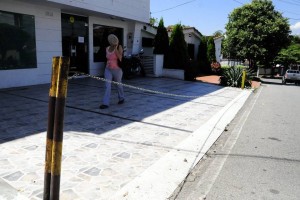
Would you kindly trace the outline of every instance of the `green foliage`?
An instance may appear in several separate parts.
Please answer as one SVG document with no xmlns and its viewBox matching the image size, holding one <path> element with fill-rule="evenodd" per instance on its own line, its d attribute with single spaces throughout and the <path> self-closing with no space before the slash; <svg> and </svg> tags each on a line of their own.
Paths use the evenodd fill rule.
<svg viewBox="0 0 300 200">
<path fill-rule="evenodd" d="M 286 48 L 281 50 L 276 58 L 276 62 L 282 64 L 286 67 L 288 67 L 292 64 L 295 64 L 300 63 L 300 44 L 292 44 Z"/>
<path fill-rule="evenodd" d="M 238 58 L 236 54 L 236 51 L 235 51 L 231 48 L 230 47 L 231 44 L 229 42 L 228 37 L 225 37 L 222 42 L 222 51 L 223 57 L 231 59 L 229 58 Z"/>
<path fill-rule="evenodd" d="M 281 64 L 286 68 L 288 68 L 290 65 L 300 63 L 300 37 L 298 36 L 290 36 L 291 42 L 291 43 L 288 47 L 281 50 L 275 60 L 277 64 L 278 63 Z"/>
<path fill-rule="evenodd" d="M 253 71 L 249 69 L 244 66 L 235 66 L 233 67 L 222 67 L 221 70 L 221 85 L 233 87 L 241 87 L 242 80 L 242 76 L 243 70 L 246 70 L 246 74 L 245 87 L 247 87 L 251 86 L 251 80 L 253 76 Z"/>
<path fill-rule="evenodd" d="M 199 63 L 198 61 L 190 60 L 188 63 L 186 69 L 185 67 L 184 75 L 184 79 L 188 81 L 195 81 L 197 76 L 199 75 Z"/>
<path fill-rule="evenodd" d="M 291 43 L 298 44 L 300 44 L 300 35 L 296 36 L 298 35 L 292 35 L 290 36 L 291 40 Z"/>
<path fill-rule="evenodd" d="M 217 38 L 223 36 L 224 35 L 223 31 L 219 30 L 213 33 L 213 38 Z"/>
<path fill-rule="evenodd" d="M 157 25 L 158 19 L 153 17 L 150 18 L 150 23 L 149 21 L 150 25 L 155 26 Z"/>
<path fill-rule="evenodd" d="M 168 35 L 167 30 L 164 26 L 164 22 L 162 17 L 159 22 L 159 25 L 157 29 L 157 34 L 155 35 L 154 42 L 154 49 L 153 53 L 156 54 L 162 54 L 166 55 L 168 51 L 169 47 L 169 39 Z"/>
<path fill-rule="evenodd" d="M 202 36 L 201 39 L 201 40 L 198 50 L 198 56 L 197 56 L 199 63 L 200 67 L 200 71 L 204 73 L 209 73 L 211 72 L 210 68 L 210 64 L 207 58 L 207 42 L 206 37 Z"/>
<path fill-rule="evenodd" d="M 282 14 L 275 10 L 271 0 L 253 0 L 252 2 L 234 10 L 230 15 L 228 23 L 226 25 L 226 34 L 227 38 L 224 44 L 227 50 L 227 54 L 239 59 L 248 59 L 252 65 L 258 62 L 262 65 L 266 67 L 270 66 L 279 51 L 288 44 L 290 31 L 288 21 L 288 19 L 283 17 Z"/>
<path fill-rule="evenodd" d="M 208 37 L 207 46 L 207 58 L 209 63 L 215 62 L 216 61 L 215 50 L 215 46 L 213 37 Z"/>
<path fill-rule="evenodd" d="M 177 24 L 175 25 L 170 38 L 170 56 L 169 63 L 168 67 L 171 67 L 175 69 L 185 69 L 187 65 L 188 60 L 188 56 L 187 43 L 185 42 L 182 25 L 181 24 Z"/>
</svg>

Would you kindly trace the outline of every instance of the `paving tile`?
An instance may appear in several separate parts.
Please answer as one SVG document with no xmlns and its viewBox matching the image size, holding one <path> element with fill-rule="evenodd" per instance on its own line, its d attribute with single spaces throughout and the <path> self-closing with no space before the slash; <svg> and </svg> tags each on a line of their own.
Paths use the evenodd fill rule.
<svg viewBox="0 0 300 200">
<path fill-rule="evenodd" d="M 172 150 L 185 151 L 175 148 L 235 97 L 241 93 L 240 89 L 228 88 L 196 82 L 189 82 L 172 79 L 156 78 L 148 78 L 128 80 L 123 82 L 138 88 L 136 89 L 124 87 L 126 98 L 124 104 L 119 106 L 115 88 L 113 88 L 110 108 L 103 110 L 98 109 L 104 92 L 104 83 L 90 78 L 69 80 L 68 92 L 64 116 L 64 132 L 61 179 L 61 199 L 106 199 L 113 195 L 143 173 Z M 0 179 L 13 187 L 16 191 L 30 199 L 43 199 L 43 189 L 45 149 L 48 115 L 49 84 L 40 85 L 0 90 L 0 102 L 2 106 L 0 112 Z M 166 95 L 140 90 L 139 88 L 156 91 L 164 92 L 176 95 Z M 195 96 L 189 98 L 177 95 Z"/>
</svg>

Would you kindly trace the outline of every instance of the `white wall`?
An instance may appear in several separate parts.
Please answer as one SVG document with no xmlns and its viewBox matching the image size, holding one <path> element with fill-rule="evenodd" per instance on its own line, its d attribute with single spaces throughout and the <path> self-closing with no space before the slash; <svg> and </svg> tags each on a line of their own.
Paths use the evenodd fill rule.
<svg viewBox="0 0 300 200">
<path fill-rule="evenodd" d="M 123 46 L 127 46 L 127 38 L 128 32 L 134 31 L 129 28 L 132 27 L 133 22 L 124 22 L 120 20 L 118 20 L 103 18 L 93 16 L 89 16 L 89 40 L 90 38 L 89 45 L 89 58 L 90 74 L 95 75 L 103 75 L 104 73 L 105 63 L 103 62 L 94 62 L 93 53 L 93 25 L 95 24 L 109 26 L 118 27 L 123 29 L 124 30 L 123 35 L 123 39 L 124 43 Z M 129 50 L 127 47 L 127 51 L 131 51 L 130 47 Z"/>
<path fill-rule="evenodd" d="M 221 61 L 221 46 L 223 38 L 224 37 L 220 37 L 215 39 L 214 38 L 215 48 L 216 61 L 219 62 Z"/>
<path fill-rule="evenodd" d="M 36 40 L 37 64 L 37 68 L 24 69 L 6 70 L 0 70 L 0 88 L 4 88 L 22 86 L 46 83 L 50 82 L 52 59 L 53 56 L 62 56 L 61 37 L 61 14 L 59 9 L 52 8 L 34 5 L 12 0 L 0 0 L 0 7 L 2 11 L 7 11 L 17 13 L 27 14 L 35 16 Z"/>
<path fill-rule="evenodd" d="M 222 67 L 223 66 L 230 66 L 243 65 L 242 61 L 233 59 L 221 59 L 220 63 Z"/>
<path fill-rule="evenodd" d="M 186 30 L 182 31 L 184 32 L 185 41 L 189 44 L 194 44 L 194 57 L 195 61 L 197 59 L 198 51 L 200 43 L 201 40 L 199 35 L 195 33 L 195 32 L 192 28 L 191 30 L 189 29 L 190 30 Z"/>
<path fill-rule="evenodd" d="M 158 30 L 154 28 L 149 26 L 146 26 L 146 30 L 142 30 L 141 33 L 141 38 L 150 38 L 154 39 L 157 31 Z M 140 47 L 143 49 L 144 53 L 143 55 L 145 55 L 152 56 L 153 54 L 154 47 Z"/>
<path fill-rule="evenodd" d="M 75 0 L 71 1 L 61 0 L 49 0 L 47 1 L 52 2 L 73 6 L 79 8 L 85 9 L 96 12 L 108 14 L 113 16 L 117 16 L 142 22 L 149 23 L 150 13 L 150 0 L 100 0 Z"/>
<path fill-rule="evenodd" d="M 0 0 L 0 10 L 17 13 L 33 15 L 35 17 L 36 39 L 37 68 L 8 70 L 0 70 L 0 88 L 5 88 L 22 86 L 49 83 L 51 78 L 51 74 L 52 58 L 55 56 L 62 56 L 61 21 L 61 10 L 58 4 L 56 4 L 57 8 L 55 7 L 32 4 L 13 0 Z M 128 52 L 126 53 L 137 53 L 141 48 L 141 30 L 144 24 L 145 23 L 128 20 L 122 20 L 119 18 L 111 19 L 106 16 L 105 17 L 95 16 L 88 16 L 89 18 L 89 66 L 90 74 L 95 75 L 103 75 L 104 67 L 104 63 L 95 63 L 93 56 L 93 25 L 97 24 L 116 27 L 123 28 L 124 32 L 123 40 L 124 42 L 124 46 L 127 46 L 127 39 L 128 33 L 132 33 L 133 39 L 132 48 L 127 48 Z M 145 5 L 151 1 L 147 0 L 135 1 L 132 0 L 124 2 L 122 1 L 120 6 L 116 7 L 120 9 L 126 6 L 128 7 L 126 12 L 134 13 L 135 17 L 142 17 L 140 13 L 141 10 L 145 13 L 144 7 L 148 7 Z M 114 3 L 121 2 L 117 0 L 107 0 L 100 6 L 108 6 L 108 2 L 116 4 Z M 92 6 L 95 4 L 99 5 L 99 1 L 86 1 L 82 0 L 81 2 L 88 2 L 88 6 Z M 138 11 L 131 10 L 137 6 L 138 4 L 142 9 L 137 9 Z M 76 1 L 68 2 L 71 5 L 79 3 Z M 133 6 L 129 7 L 129 3 L 134 4 Z M 55 2 L 65 2 L 67 1 L 52 1 Z M 73 13 L 76 14 L 76 8 Z M 150 20 L 147 17 L 147 22 Z"/>
<path fill-rule="evenodd" d="M 101 17 L 90 16 L 89 19 L 89 39 L 90 37 L 89 46 L 89 53 L 90 51 L 89 58 L 90 74 L 93 75 L 100 75 L 100 76 L 104 74 L 105 64 L 104 62 L 94 62 L 93 53 L 93 25 L 95 24 L 109 26 L 118 27 L 123 29 L 123 42 L 124 40 L 123 46 L 125 47 L 126 45 L 126 51 L 124 55 L 134 54 L 138 53 L 141 49 L 141 28 L 143 28 L 143 24 L 138 22 L 128 22 L 115 19 L 99 18 Z M 132 37 L 133 39 L 131 47 L 128 43 L 128 34 L 132 32 Z"/>
</svg>

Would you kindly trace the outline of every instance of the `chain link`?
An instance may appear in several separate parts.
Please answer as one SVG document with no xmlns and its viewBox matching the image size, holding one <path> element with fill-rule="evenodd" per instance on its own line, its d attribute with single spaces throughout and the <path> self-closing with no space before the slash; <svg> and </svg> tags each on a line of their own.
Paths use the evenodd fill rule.
<svg viewBox="0 0 300 200">
<path fill-rule="evenodd" d="M 109 82 L 116 85 L 123 85 L 121 86 L 125 87 L 138 90 L 141 91 L 151 93 L 164 95 L 169 96 L 175 97 L 188 98 L 198 98 L 202 96 L 181 95 L 175 94 L 163 92 L 160 91 L 147 89 L 139 87 L 126 84 L 118 82 L 117 82 L 103 78 L 99 77 L 84 73 L 75 73 L 75 74 L 68 78 L 68 79 L 72 79 L 79 76 L 85 76 L 101 81 L 105 82 Z"/>
</svg>

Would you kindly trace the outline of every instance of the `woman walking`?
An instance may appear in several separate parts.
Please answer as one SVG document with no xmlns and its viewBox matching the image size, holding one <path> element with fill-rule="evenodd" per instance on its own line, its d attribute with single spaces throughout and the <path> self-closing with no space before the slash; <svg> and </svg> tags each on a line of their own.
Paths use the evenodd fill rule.
<svg viewBox="0 0 300 200">
<path fill-rule="evenodd" d="M 111 88 L 111 82 L 109 81 L 114 81 L 120 83 L 121 83 L 123 72 L 119 65 L 118 64 L 118 60 L 122 62 L 123 50 L 123 49 L 121 45 L 119 45 L 119 41 L 116 35 L 112 34 L 111 33 L 108 37 L 108 41 L 110 45 L 106 49 L 106 55 L 107 61 L 104 76 L 108 81 L 105 82 L 105 91 L 102 105 L 100 105 L 99 109 L 104 109 L 108 108 L 110 104 Z M 123 104 L 124 102 L 124 94 L 123 87 L 121 84 L 117 84 L 118 100 L 119 98 L 118 104 Z"/>
</svg>

